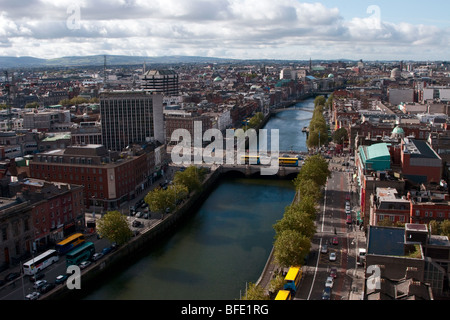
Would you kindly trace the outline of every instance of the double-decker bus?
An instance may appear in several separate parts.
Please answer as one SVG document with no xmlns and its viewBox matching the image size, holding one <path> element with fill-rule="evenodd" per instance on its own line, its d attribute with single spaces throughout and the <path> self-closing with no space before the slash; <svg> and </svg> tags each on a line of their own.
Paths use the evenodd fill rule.
<svg viewBox="0 0 450 320">
<path fill-rule="evenodd" d="M 291 291 L 294 296 L 296 292 L 300 283 L 300 281 L 302 277 L 302 271 L 301 267 L 290 267 L 290 268 L 288 272 L 285 277 L 284 281 L 285 281 L 283 289 L 286 290 Z"/>
<path fill-rule="evenodd" d="M 291 300 L 292 298 L 292 296 L 291 291 L 287 290 L 279 290 L 276 297 L 275 296 L 275 300 Z"/>
<path fill-rule="evenodd" d="M 25 275 L 34 275 L 40 271 L 46 268 L 59 260 L 59 256 L 56 250 L 49 250 L 32 259 L 23 264 L 23 271 Z"/>
<path fill-rule="evenodd" d="M 85 238 L 83 234 L 79 233 L 77 233 L 68 237 L 60 242 L 56 244 L 56 250 L 58 254 L 63 255 L 77 247 L 79 245 L 85 242 Z"/>
<path fill-rule="evenodd" d="M 66 254 L 66 265 L 67 267 L 73 265 L 79 265 L 81 262 L 86 261 L 91 259 L 95 252 L 95 248 L 94 243 L 90 242 L 85 242 L 77 247 Z"/>
</svg>

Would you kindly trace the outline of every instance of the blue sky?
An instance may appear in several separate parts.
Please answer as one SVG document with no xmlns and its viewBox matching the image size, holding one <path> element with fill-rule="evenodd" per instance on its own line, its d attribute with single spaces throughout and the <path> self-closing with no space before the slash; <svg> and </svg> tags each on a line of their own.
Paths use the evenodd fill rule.
<svg viewBox="0 0 450 320">
<path fill-rule="evenodd" d="M 12 1 L 0 0 L 0 56 L 30 56 L 49 58 L 74 55 L 119 54 L 140 56 L 191 55 L 233 58 L 266 58 L 307 60 L 311 57 L 317 59 L 410 60 L 449 60 L 450 44 L 450 2 L 441 0 L 416 1 L 348 0 L 301 1 L 297 0 L 72 0 L 30 0 Z"/>
</svg>

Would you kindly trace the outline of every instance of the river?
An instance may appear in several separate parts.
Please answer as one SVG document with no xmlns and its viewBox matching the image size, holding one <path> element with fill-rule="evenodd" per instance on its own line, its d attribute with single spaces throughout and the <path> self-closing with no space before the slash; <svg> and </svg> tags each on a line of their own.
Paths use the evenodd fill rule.
<svg viewBox="0 0 450 320">
<path fill-rule="evenodd" d="M 274 236 L 273 224 L 282 217 L 285 207 L 291 203 L 295 192 L 291 181 L 271 179 L 255 179 L 223 178 L 197 212 L 187 219 L 184 225 L 160 242 L 143 257 L 124 270 L 113 276 L 98 288 L 87 295 L 84 299 L 91 300 L 236 300 L 244 293 L 246 283 L 251 282 L 255 283 L 261 274 L 271 250 Z M 280 150 L 306 151 L 306 138 L 301 128 L 307 126 L 312 116 L 313 100 L 310 99 L 297 105 L 297 109 L 286 110 L 279 113 L 267 123 L 265 129 L 280 129 Z"/>
</svg>

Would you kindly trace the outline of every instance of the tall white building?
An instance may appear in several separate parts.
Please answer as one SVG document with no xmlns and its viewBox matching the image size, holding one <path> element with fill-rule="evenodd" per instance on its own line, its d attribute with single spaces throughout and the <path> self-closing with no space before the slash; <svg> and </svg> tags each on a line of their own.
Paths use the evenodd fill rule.
<svg viewBox="0 0 450 320">
<path fill-rule="evenodd" d="M 134 143 L 141 143 L 157 141 L 163 144 L 165 140 L 164 129 L 163 102 L 161 94 L 154 94 L 144 91 L 111 91 L 100 94 L 100 109 L 102 128 L 102 144 L 109 150 L 122 151 L 128 146 Z"/>
</svg>

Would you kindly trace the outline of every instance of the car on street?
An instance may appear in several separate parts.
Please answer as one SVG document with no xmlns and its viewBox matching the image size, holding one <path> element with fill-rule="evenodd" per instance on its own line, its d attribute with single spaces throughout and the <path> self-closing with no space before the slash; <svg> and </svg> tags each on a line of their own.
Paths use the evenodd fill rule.
<svg viewBox="0 0 450 320">
<path fill-rule="evenodd" d="M 333 277 L 329 276 L 329 278 L 328 276 L 325 283 L 325 287 L 327 287 L 332 288 L 334 283 L 334 281 Z"/>
<path fill-rule="evenodd" d="M 331 288 L 327 287 L 325 287 L 322 294 L 322 300 L 330 300 L 331 298 Z"/>
<path fill-rule="evenodd" d="M 46 280 L 39 280 L 35 282 L 33 286 L 33 288 L 38 290 L 43 286 L 48 283 Z"/>
<path fill-rule="evenodd" d="M 47 283 L 42 286 L 41 286 L 39 290 L 41 294 L 44 294 L 50 291 L 55 288 L 55 284 L 53 283 Z"/>
<path fill-rule="evenodd" d="M 352 223 L 352 217 L 349 213 L 346 218 L 346 223 L 347 225 L 351 225 Z"/>
<path fill-rule="evenodd" d="M 93 256 L 93 261 L 96 261 L 103 257 L 103 254 L 101 253 L 95 253 Z"/>
<path fill-rule="evenodd" d="M 105 255 L 111 252 L 112 250 L 112 248 L 111 247 L 107 247 L 102 250 L 103 255 Z"/>
<path fill-rule="evenodd" d="M 39 292 L 33 292 L 31 293 L 27 295 L 26 294 L 26 299 L 29 300 L 37 300 L 39 298 L 40 294 Z"/>
<path fill-rule="evenodd" d="M 337 253 L 333 252 L 331 254 L 330 252 L 329 260 L 332 261 L 336 261 L 336 254 Z"/>
<path fill-rule="evenodd" d="M 142 226 L 142 223 L 140 221 L 136 220 L 135 219 L 132 223 L 132 227 L 138 227 Z"/>
<path fill-rule="evenodd" d="M 334 245 L 338 245 L 339 241 L 338 243 L 338 238 L 336 237 L 335 236 L 332 240 L 332 244 Z"/>
<path fill-rule="evenodd" d="M 337 278 L 337 269 L 335 268 L 331 268 L 330 273 L 330 277 L 335 278 L 333 279 Z"/>
<path fill-rule="evenodd" d="M 45 274 L 43 273 L 40 273 L 36 274 L 30 277 L 30 281 L 33 282 L 37 282 L 35 281 L 40 280 L 44 278 L 45 276 Z"/>
<path fill-rule="evenodd" d="M 68 277 L 68 275 L 60 275 L 56 277 L 55 282 L 57 284 L 61 284 L 65 282 Z"/>
<path fill-rule="evenodd" d="M 79 267 L 82 269 L 84 269 L 88 267 L 91 263 L 90 261 L 84 261 L 80 263 Z"/>
<path fill-rule="evenodd" d="M 135 217 L 137 218 L 141 218 L 143 214 L 143 213 L 139 211 L 139 212 L 136 213 Z"/>
<path fill-rule="evenodd" d="M 5 282 L 7 282 L 11 281 L 20 277 L 20 273 L 14 272 L 13 273 L 9 273 L 5 278 Z"/>
<path fill-rule="evenodd" d="M 321 253 L 322 253 L 326 254 L 328 251 L 328 247 L 325 243 L 323 246 L 322 244 Z"/>
</svg>

